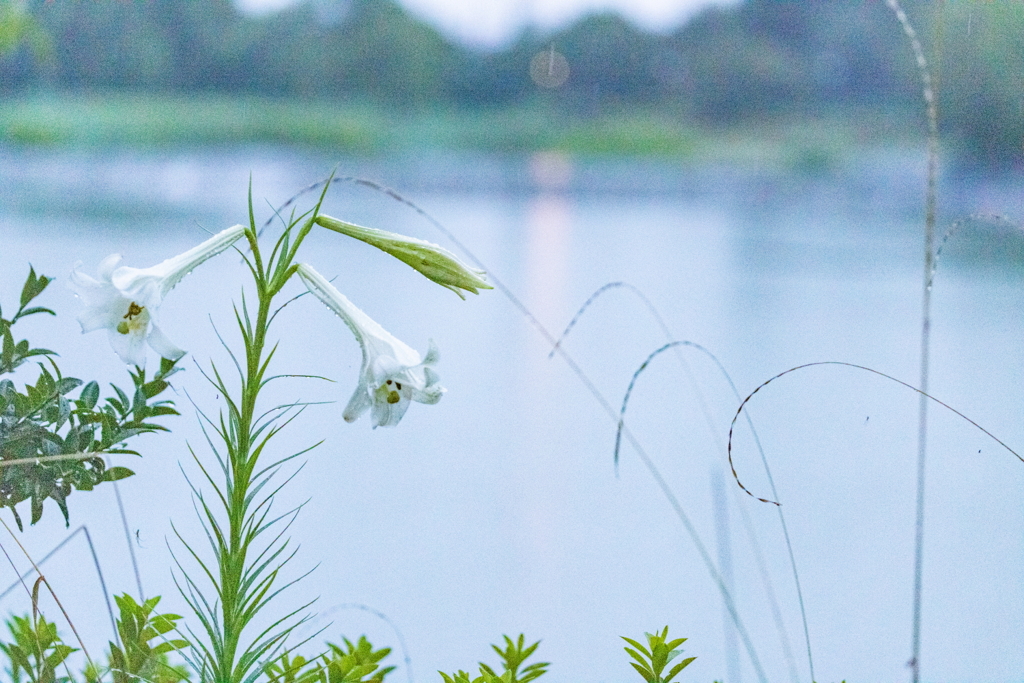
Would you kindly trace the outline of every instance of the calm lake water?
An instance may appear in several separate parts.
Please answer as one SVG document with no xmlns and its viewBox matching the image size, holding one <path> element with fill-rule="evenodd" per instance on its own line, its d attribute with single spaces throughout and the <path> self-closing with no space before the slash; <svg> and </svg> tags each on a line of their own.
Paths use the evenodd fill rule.
<svg viewBox="0 0 1024 683">
<path fill-rule="evenodd" d="M 318 597 L 311 627 L 332 642 L 366 633 L 375 644 L 396 646 L 394 680 L 438 681 L 436 670 L 474 669 L 504 633 L 540 640 L 551 683 L 636 681 L 619 639 L 670 625 L 696 659 L 681 680 L 758 680 L 726 621 L 721 598 L 683 526 L 630 446 L 614 469 L 615 423 L 507 296 L 495 290 L 463 301 L 366 245 L 315 233 L 302 256 L 387 329 L 423 352 L 432 337 L 441 349 L 440 374 L 449 394 L 436 406 L 413 405 L 398 428 L 371 430 L 367 418 L 348 426 L 339 418 L 356 380 L 361 353 L 345 326 L 306 296 L 279 316 L 277 373 L 327 375 L 334 383 L 296 379 L 279 382 L 267 403 L 320 400 L 285 431 L 274 454 L 280 457 L 326 438 L 275 504 L 280 513 L 306 503 L 291 531 L 300 548 L 290 572 L 314 571 L 282 598 L 281 607 Z M 249 178 L 260 221 L 297 190 L 331 173 L 366 176 L 396 187 L 448 228 L 556 336 L 593 291 L 610 282 L 629 282 L 652 302 L 676 339 L 697 342 L 721 359 L 743 396 L 777 373 L 805 362 L 836 360 L 864 365 L 917 384 L 921 295 L 923 162 L 920 158 L 877 155 L 819 175 L 629 162 L 589 162 L 548 155 L 531 158 L 446 157 L 369 161 L 270 149 L 133 153 L 30 152 L 0 149 L 0 302 L 12 305 L 29 264 L 58 280 L 43 298 L 60 315 L 24 323 L 23 335 L 60 352 L 65 373 L 122 384 L 128 380 L 102 333 L 80 336 L 66 276 L 77 260 L 90 272 L 108 253 L 121 252 L 129 265 L 147 266 L 191 247 L 212 233 L 245 219 Z M 917 398 L 905 388 L 851 368 L 817 367 L 788 375 L 763 390 L 749 404 L 783 505 L 802 579 L 817 680 L 902 680 L 909 675 Z M 922 676 L 929 681 L 1007 681 L 1024 679 L 1024 506 L 1024 464 L 959 418 L 933 405 L 930 419 Z M 797 600 L 776 510 L 741 493 L 729 476 L 722 445 L 738 402 L 710 359 L 688 348 L 656 358 L 633 390 L 628 423 L 679 499 L 713 557 L 728 570 L 740 613 L 767 676 L 771 681 L 810 680 Z M 934 290 L 931 393 L 967 414 L 1016 449 L 1024 448 L 1024 319 L 1020 236 L 991 226 L 966 228 L 947 245 Z M 184 416 L 168 422 L 174 433 L 140 440 L 144 458 L 124 462 L 138 473 L 121 485 L 146 595 L 163 594 L 162 608 L 183 613 L 170 552 L 184 556 L 170 524 L 198 547 L 203 545 L 185 477 L 200 483 L 187 447 L 212 462 L 193 408 L 216 413 L 216 395 L 195 366 L 229 365 L 213 326 L 234 345 L 231 310 L 246 279 L 238 258 L 223 255 L 182 281 L 161 310 L 167 335 L 192 353 L 175 385 Z M 576 325 L 564 348 L 616 409 L 635 370 L 667 338 L 633 289 L 609 289 Z M 88 548 L 80 534 L 44 567 L 94 652 L 112 636 Z M 112 487 L 70 497 L 71 527 L 89 527 L 111 592 L 136 591 Z M 339 184 L 324 205 L 328 214 L 455 247 L 423 218 L 377 192 Z M 942 226 L 979 211 L 1019 218 L 1019 184 L 958 178 L 944 182 Z M 741 430 L 735 446 L 736 469 L 755 494 L 771 492 L 750 433 Z M 21 539 L 38 559 L 68 535 L 54 505 Z M 413 669 L 406 672 L 394 629 L 373 613 L 379 610 L 401 631 Z M 3 609 L 27 612 L 27 597 L 13 591 Z M 774 593 L 784 632 L 772 615 Z"/>
</svg>

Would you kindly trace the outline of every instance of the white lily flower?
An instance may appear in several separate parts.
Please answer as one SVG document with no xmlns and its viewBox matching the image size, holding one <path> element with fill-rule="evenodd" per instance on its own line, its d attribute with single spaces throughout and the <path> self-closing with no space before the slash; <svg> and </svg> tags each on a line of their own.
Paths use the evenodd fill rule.
<svg viewBox="0 0 1024 683">
<path fill-rule="evenodd" d="M 369 408 L 374 426 L 397 426 L 412 400 L 426 404 L 436 404 L 446 390 L 438 383 L 439 378 L 433 367 L 439 360 L 438 350 L 431 341 L 426 357 L 421 359 L 419 353 L 392 335 L 353 304 L 320 274 L 307 264 L 298 264 L 297 272 L 311 293 L 342 319 L 354 334 L 362 349 L 362 363 L 358 385 L 343 413 L 346 422 L 353 422 Z"/>
<path fill-rule="evenodd" d="M 177 360 L 186 353 L 168 339 L 157 324 L 159 306 L 168 292 L 185 276 L 203 262 L 228 248 L 245 233 L 244 226 L 237 225 L 219 233 L 191 250 L 146 269 L 119 266 L 122 257 L 116 253 L 100 262 L 97 279 L 79 271 L 80 263 L 76 264 L 70 276 L 70 286 L 84 303 L 86 308 L 77 316 L 84 333 L 100 329 L 107 329 L 111 345 L 123 362 L 144 368 L 146 343 L 162 357 Z"/>
</svg>

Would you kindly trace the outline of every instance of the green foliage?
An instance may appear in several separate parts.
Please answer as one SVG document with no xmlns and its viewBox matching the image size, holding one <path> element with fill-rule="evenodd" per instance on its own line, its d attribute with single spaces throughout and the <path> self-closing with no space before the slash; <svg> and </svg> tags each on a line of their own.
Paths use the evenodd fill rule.
<svg viewBox="0 0 1024 683">
<path fill-rule="evenodd" d="M 120 645 L 110 642 L 109 670 L 114 683 L 134 683 L 140 679 L 154 683 L 177 683 L 188 679 L 187 669 L 169 665 L 166 654 L 189 646 L 185 639 L 168 639 L 163 636 L 169 632 L 176 630 L 176 622 L 182 617 L 174 614 L 155 614 L 154 609 L 160 600 L 159 596 L 148 599 L 141 606 L 128 594 L 115 597 L 120 613 L 117 623 Z"/>
<path fill-rule="evenodd" d="M 383 683 L 385 677 L 394 670 L 394 666 L 379 668 L 379 662 L 391 653 L 391 648 L 384 647 L 376 651 L 366 636 L 361 636 L 355 645 L 344 637 L 345 649 L 329 642 L 330 653 L 323 655 L 327 677 L 323 683 Z"/>
<path fill-rule="evenodd" d="M 646 31 L 611 13 L 589 15 L 551 34 L 528 30 L 500 51 L 481 51 L 459 45 L 391 0 L 303 3 L 259 19 L 244 15 L 228 0 L 167 0 L 157 3 L 27 2 L 28 11 L 0 0 L 0 55 L 0 91 L 10 94 L 57 88 L 58 98 L 7 108 L 0 115 L 0 139 L 28 144 L 102 144 L 107 140 L 140 144 L 269 141 L 341 146 L 352 152 L 378 151 L 402 141 L 390 121 L 400 112 L 458 113 L 471 127 L 475 116 L 503 107 L 513 134 L 498 129 L 475 139 L 493 149 L 505 138 L 525 138 L 529 150 L 579 123 L 625 111 L 652 110 L 677 124 L 639 142 L 639 153 L 670 154 L 693 125 L 740 128 L 800 118 L 834 118 L 887 141 L 920 118 L 920 82 L 905 37 L 885 4 L 843 0 L 816 3 L 755 0 L 707 9 L 668 35 Z M 1020 3 L 947 3 L 941 17 L 934 3 L 906 0 L 902 3 L 926 44 L 939 20 L 949 27 L 941 68 L 943 125 L 964 152 L 996 165 L 1020 160 L 1024 147 L 1024 58 L 1024 10 Z M 541 89 L 529 77 L 530 58 L 551 48 L 568 58 L 570 78 L 556 90 Z M 549 111 L 533 145 L 514 120 L 537 104 Z M 121 116 L 102 106 L 109 99 L 138 102 L 138 110 Z M 16 50 L 30 35 L 36 43 L 60 41 L 61 50 Z M 66 102 L 68 93 L 99 92 L 94 103 Z M 378 116 L 353 111 L 352 102 L 376 105 Z M 588 134 L 579 150 L 611 146 Z M 192 116 L 178 114 L 176 106 L 189 106 Z M 428 120 L 419 127 L 432 139 Z M 239 113 L 221 105 L 232 100 Z"/>
<path fill-rule="evenodd" d="M 319 659 L 307 660 L 301 656 L 292 657 L 290 653 L 285 652 L 276 659 L 264 666 L 264 672 L 267 676 L 269 683 L 319 683 L 323 676 L 323 667 Z"/>
<path fill-rule="evenodd" d="M 363 635 L 355 646 L 346 638 L 344 648 L 328 643 L 330 652 L 322 656 L 323 664 L 322 669 L 323 675 L 318 679 L 318 683 L 382 683 L 386 675 L 393 671 L 395 667 L 379 668 L 379 662 L 391 652 L 390 648 L 374 650 L 370 642 Z"/>
<path fill-rule="evenodd" d="M 481 670 L 480 675 L 476 678 L 472 678 L 468 672 L 459 669 L 458 671 L 450 675 L 443 672 L 439 672 L 445 683 L 496 683 L 499 679 L 495 679 L 492 674 Z M 500 683 L 506 683 L 504 680 Z"/>
<path fill-rule="evenodd" d="M 38 313 L 54 313 L 46 308 L 28 305 L 45 290 L 51 279 L 31 269 L 22 291 L 18 308 L 12 319 L 4 319 L 0 308 L 0 334 L 4 338 L 0 356 L 0 375 L 12 372 L 31 357 L 45 357 L 50 366 L 39 363 L 39 374 L 34 384 L 27 384 L 21 393 L 10 379 L 0 379 L 0 507 L 10 508 L 19 527 L 24 528 L 16 506 L 26 500 L 31 500 L 31 524 L 41 520 L 45 500 L 54 499 L 69 525 L 67 498 L 73 490 L 87 491 L 104 482 L 115 481 L 133 475 L 131 470 L 121 466 L 108 467 L 103 456 L 111 454 L 139 454 L 125 446 L 128 440 L 141 434 L 168 430 L 150 420 L 158 417 L 178 414 L 170 401 L 152 401 L 169 386 L 167 380 L 177 369 L 173 361 L 164 359 L 158 373 L 149 381 L 143 369 L 130 373 L 134 384 L 131 395 L 112 385 L 115 395 L 99 403 L 100 384 L 63 376 L 53 359 L 54 353 L 46 349 L 32 348 L 27 340 L 15 342 L 12 329 L 19 320 Z M 77 399 L 71 396 L 78 389 Z"/>
<path fill-rule="evenodd" d="M 986 3 L 948 3 L 945 15 L 944 50 L 943 60 L 938 70 L 941 74 L 940 105 L 943 127 L 953 141 L 974 152 L 979 160 L 994 164 L 1019 164 L 1024 156 L 1024 118 L 1020 115 L 1024 107 L 1024 5 L 1019 3 L 990 2 Z"/>
<path fill-rule="evenodd" d="M 189 94 L 121 92 L 81 93 L 41 93 L 6 100 L 0 115 L 0 137 L 17 144 L 104 146 L 122 144 L 137 146 L 236 144 L 262 142 L 337 148 L 348 152 L 362 154 L 378 152 L 394 143 L 395 134 L 388 114 L 378 109 L 343 101 L 320 99 L 286 100 L 273 97 L 216 93 Z"/>
<path fill-rule="evenodd" d="M 28 307 L 29 303 L 43 292 L 52 279 L 45 276 L 37 276 L 34 270 L 30 265 L 30 272 L 21 292 L 19 306 L 13 317 L 9 320 L 3 318 L 2 309 L 0 307 L 0 336 L 2 336 L 2 346 L 0 346 L 0 375 L 12 372 L 27 359 L 34 356 L 46 356 L 55 355 L 52 351 L 39 348 L 35 349 L 31 348 L 27 339 L 15 342 L 12 331 L 13 325 L 21 319 L 35 314 L 44 313 L 55 315 L 53 311 L 47 308 L 36 306 Z"/>
<path fill-rule="evenodd" d="M 300 656 L 293 657 L 288 653 L 284 653 L 276 660 L 265 666 L 264 670 L 271 683 L 383 683 L 385 677 L 396 668 L 392 666 L 380 668 L 378 663 L 392 652 L 390 648 L 375 650 L 370 642 L 365 636 L 361 636 L 356 644 L 344 638 L 345 648 L 328 643 L 329 651 L 314 660 L 307 660 Z"/>
<path fill-rule="evenodd" d="M 187 641 L 180 639 L 168 640 L 163 635 L 175 629 L 179 616 L 172 614 L 155 614 L 153 610 L 161 597 L 151 598 L 140 605 L 126 594 L 115 598 L 120 610 L 120 617 L 116 623 L 121 644 L 110 643 L 110 656 L 107 666 L 103 667 L 90 661 L 83 674 L 85 683 L 97 683 L 108 680 L 114 683 L 178 683 L 189 680 L 188 671 L 180 666 L 174 666 L 169 663 L 167 653 L 189 646 Z M 11 616 L 6 622 L 14 642 L 0 642 L 0 649 L 7 655 L 10 665 L 8 671 L 13 683 L 21 683 L 23 675 L 29 683 L 74 683 L 65 659 L 78 650 L 63 643 L 55 625 L 36 612 L 30 617 Z M 57 676 L 57 668 L 62 668 L 65 675 Z"/>
<path fill-rule="evenodd" d="M 697 657 L 690 657 L 683 660 L 674 666 L 667 675 L 663 676 L 664 668 L 683 651 L 677 648 L 688 639 L 682 637 L 668 642 L 668 626 L 660 633 L 645 633 L 647 641 L 647 647 L 630 638 L 622 637 L 631 647 L 623 648 L 635 661 L 630 663 L 644 679 L 648 683 L 668 683 L 687 666 L 694 661 Z"/>
<path fill-rule="evenodd" d="M 439 672 L 445 683 L 527 683 L 545 674 L 550 663 L 544 662 L 533 663 L 527 666 L 520 671 L 519 667 L 533 654 L 539 645 L 540 640 L 526 647 L 524 634 L 520 634 L 516 642 L 504 634 L 505 646 L 504 650 L 495 644 L 491 646 L 502 660 L 503 670 L 501 674 L 497 674 L 494 669 L 483 663 L 479 663 L 479 675 L 475 679 L 467 672 L 460 670 L 450 675 L 443 672 Z"/>
<path fill-rule="evenodd" d="M 13 616 L 8 620 L 7 625 L 13 638 L 13 643 L 0 643 L 0 648 L 7 656 L 10 662 L 9 672 L 13 683 L 21 683 L 22 675 L 26 676 L 29 683 L 69 683 L 72 679 L 68 676 L 57 676 L 57 669 L 75 649 L 62 643 L 58 635 L 56 625 L 46 620 L 42 615 L 33 614 L 31 618 L 27 616 L 23 617 Z"/>
</svg>

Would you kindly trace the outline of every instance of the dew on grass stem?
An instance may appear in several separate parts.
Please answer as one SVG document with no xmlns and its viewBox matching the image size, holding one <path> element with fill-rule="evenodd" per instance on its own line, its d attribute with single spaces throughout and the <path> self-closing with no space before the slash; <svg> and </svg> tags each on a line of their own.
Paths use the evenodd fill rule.
<svg viewBox="0 0 1024 683">
<path fill-rule="evenodd" d="M 907 38 L 914 55 L 922 86 L 922 93 L 928 125 L 927 146 L 927 174 L 925 203 L 924 266 L 920 346 L 920 365 L 919 382 L 921 394 L 919 402 L 917 475 L 916 490 L 914 581 L 913 587 L 912 652 L 909 664 L 912 670 L 913 683 L 920 680 L 920 645 L 923 569 L 923 545 L 925 498 L 925 468 L 927 456 L 927 397 L 929 374 L 931 316 L 931 287 L 935 258 L 934 246 L 937 215 L 936 205 L 937 200 L 938 150 L 939 137 L 937 97 L 935 83 L 918 36 L 898 0 L 886 0 Z M 944 0 L 939 0 L 937 6 L 936 39 L 936 53 L 941 55 Z"/>
<path fill-rule="evenodd" d="M 1022 226 L 1001 215 L 988 213 L 975 213 L 953 222 L 944 234 L 935 253 L 927 284 L 928 289 L 933 287 L 939 264 L 942 256 L 952 238 L 968 225 L 978 224 L 990 228 L 1008 228 L 1019 233 L 1024 232 Z"/>
</svg>

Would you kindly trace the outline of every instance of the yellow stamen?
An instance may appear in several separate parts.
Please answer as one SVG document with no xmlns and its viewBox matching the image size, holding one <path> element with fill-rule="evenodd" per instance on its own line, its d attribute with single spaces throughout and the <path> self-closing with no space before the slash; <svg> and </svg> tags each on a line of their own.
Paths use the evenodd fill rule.
<svg viewBox="0 0 1024 683">
<path fill-rule="evenodd" d="M 130 305 L 127 314 L 123 316 L 124 319 L 131 320 L 135 316 L 139 315 L 143 312 L 144 308 L 140 306 L 134 301 L 130 303 Z M 118 331 L 121 331 L 121 327 L 119 323 Z M 126 329 L 123 333 L 123 334 L 128 333 Z"/>
</svg>

